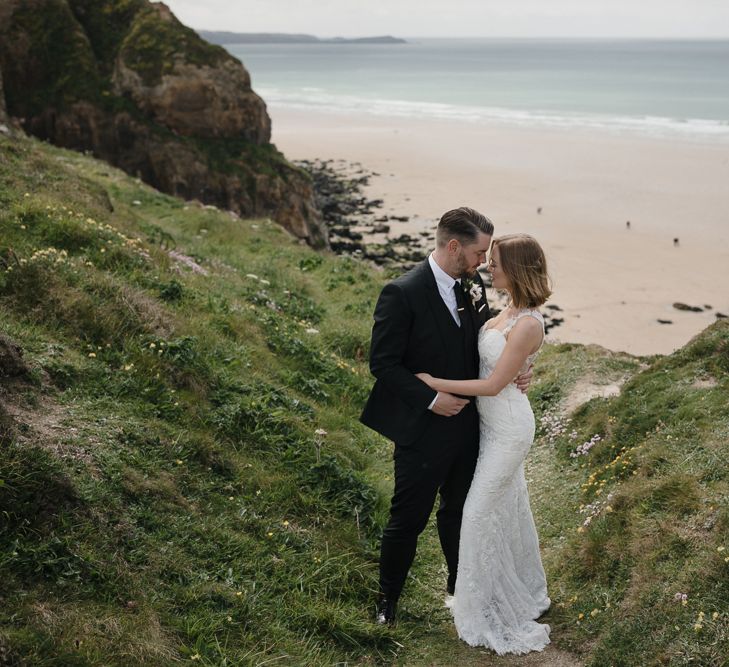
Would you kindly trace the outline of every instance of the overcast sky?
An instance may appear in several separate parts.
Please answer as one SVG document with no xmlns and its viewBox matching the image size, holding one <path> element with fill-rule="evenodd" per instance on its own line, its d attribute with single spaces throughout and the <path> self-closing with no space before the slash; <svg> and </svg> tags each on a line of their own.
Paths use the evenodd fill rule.
<svg viewBox="0 0 729 667">
<path fill-rule="evenodd" d="M 501 37 L 711 37 L 729 38 L 729 0 L 451 0 L 450 4 L 442 0 L 164 0 L 183 23 L 193 28 L 242 32 L 292 32 L 313 34 L 322 37 L 392 35 L 396 36 Z"/>
</svg>

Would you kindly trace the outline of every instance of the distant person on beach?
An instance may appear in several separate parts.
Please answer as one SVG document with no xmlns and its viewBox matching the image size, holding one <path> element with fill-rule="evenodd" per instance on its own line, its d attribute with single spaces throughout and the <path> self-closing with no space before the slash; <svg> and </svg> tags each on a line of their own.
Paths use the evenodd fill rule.
<svg viewBox="0 0 729 667">
<path fill-rule="evenodd" d="M 471 543 L 475 534 L 461 535 L 463 509 L 479 455 L 479 414 L 473 401 L 446 391 L 434 390 L 415 375 L 422 372 L 452 380 L 474 380 L 479 377 L 479 340 L 486 340 L 484 325 L 490 315 L 478 269 L 485 259 L 494 229 L 488 218 L 466 207 L 444 213 L 436 231 L 436 249 L 422 264 L 383 288 L 375 310 L 370 366 L 377 379 L 361 418 L 364 423 L 395 442 L 395 487 L 389 521 L 383 533 L 380 564 L 380 595 L 377 607 L 377 622 L 389 625 L 395 621 L 397 603 L 415 554 L 418 536 L 426 526 L 437 494 L 441 494 L 437 516 L 438 532 L 448 568 L 447 594 L 456 593 L 459 568 L 459 542 Z M 516 380 L 515 393 L 525 391 L 532 377 L 528 367 Z M 520 322 L 515 341 L 523 340 L 524 323 Z M 543 607 L 546 600 L 540 599 L 536 606 Z M 535 558 L 530 548 L 530 565 Z M 471 528 L 464 522 L 464 532 Z"/>
</svg>

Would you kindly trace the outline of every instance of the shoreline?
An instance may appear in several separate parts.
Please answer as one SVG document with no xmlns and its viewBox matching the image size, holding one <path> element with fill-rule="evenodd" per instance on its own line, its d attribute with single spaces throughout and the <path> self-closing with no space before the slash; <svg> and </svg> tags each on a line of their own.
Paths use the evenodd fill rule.
<svg viewBox="0 0 729 667">
<path fill-rule="evenodd" d="M 375 174 L 363 191 L 368 199 L 384 199 L 381 215 L 410 217 L 407 222 L 392 222 L 390 236 L 433 230 L 439 216 L 450 208 L 468 204 L 492 218 L 498 235 L 519 231 L 534 235 L 545 248 L 554 284 L 552 303 L 560 305 L 565 322 L 548 335 L 548 340 L 600 345 L 609 349 L 638 355 L 669 354 L 716 320 L 715 312 L 729 313 L 729 298 L 725 286 L 729 281 L 729 187 L 729 158 L 726 145 L 542 128 L 514 128 L 497 125 L 303 111 L 270 106 L 274 143 L 291 160 L 329 159 L 357 163 Z M 680 311 L 672 306 L 675 301 L 703 308 L 700 312 Z"/>
</svg>

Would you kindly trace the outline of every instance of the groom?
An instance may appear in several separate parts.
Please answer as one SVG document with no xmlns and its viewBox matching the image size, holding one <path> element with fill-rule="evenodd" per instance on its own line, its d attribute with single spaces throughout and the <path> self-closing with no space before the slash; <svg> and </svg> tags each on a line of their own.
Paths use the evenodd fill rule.
<svg viewBox="0 0 729 667">
<path fill-rule="evenodd" d="M 441 498 L 436 517 L 440 542 L 448 567 L 447 592 L 452 595 L 455 586 L 462 511 L 477 461 L 479 432 L 476 402 L 446 393 L 436 393 L 414 375 L 421 372 L 449 379 L 477 379 L 479 368 L 477 333 L 490 315 L 478 266 L 484 263 L 494 230 L 492 222 L 472 208 L 463 207 L 445 212 L 436 229 L 436 250 L 417 267 L 384 287 L 375 308 L 369 367 L 376 380 L 361 417 L 362 423 L 394 441 L 395 486 L 388 523 L 382 536 L 380 566 L 380 593 L 376 622 L 389 625 L 395 621 L 396 605 L 415 555 L 418 536 L 425 529 L 438 492 Z M 521 389 L 527 388 L 531 372 L 516 382 Z"/>
</svg>

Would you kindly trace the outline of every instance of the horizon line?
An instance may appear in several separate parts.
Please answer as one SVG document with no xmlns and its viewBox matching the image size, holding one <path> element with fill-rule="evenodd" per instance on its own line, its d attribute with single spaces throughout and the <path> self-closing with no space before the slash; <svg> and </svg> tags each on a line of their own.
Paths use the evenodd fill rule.
<svg viewBox="0 0 729 667">
<path fill-rule="evenodd" d="M 318 39 L 361 39 L 389 37 L 406 40 L 423 39 L 461 39 L 546 40 L 577 40 L 664 41 L 729 41 L 729 34 L 721 36 L 686 36 L 664 35 L 633 36 L 619 35 L 586 35 L 582 36 L 568 35 L 402 35 L 391 33 L 386 33 L 358 35 L 325 35 L 306 32 L 286 32 L 265 30 L 261 31 L 241 31 L 228 28 L 224 29 L 204 28 L 197 27 L 192 30 L 200 31 L 247 35 L 282 35 L 289 36 L 302 35 L 314 37 Z"/>
</svg>

